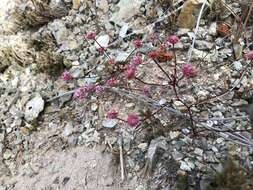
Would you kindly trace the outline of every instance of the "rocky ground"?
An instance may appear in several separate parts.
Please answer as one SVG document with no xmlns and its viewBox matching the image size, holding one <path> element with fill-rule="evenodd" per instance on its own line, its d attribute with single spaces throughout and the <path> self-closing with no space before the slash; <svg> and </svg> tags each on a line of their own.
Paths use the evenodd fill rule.
<svg viewBox="0 0 253 190">
<path fill-rule="evenodd" d="M 0 9 L 0 172 L 0 190 L 23 189 L 35 190 L 40 189 L 134 189 L 138 190 L 151 189 L 206 189 L 211 184 L 212 189 L 224 189 L 228 186 L 216 187 L 212 185 L 216 171 L 222 171 L 224 160 L 231 156 L 250 174 L 252 166 L 252 148 L 253 144 L 251 126 L 245 109 L 252 102 L 253 71 L 249 61 L 245 59 L 246 52 L 251 48 L 252 32 L 250 28 L 252 21 L 251 14 L 243 32 L 239 31 L 235 15 L 242 17 L 251 3 L 244 1 L 228 1 L 224 4 L 214 0 L 207 3 L 199 23 L 195 45 L 192 51 L 191 61 L 199 67 L 199 77 L 184 82 L 184 91 L 188 89 L 184 97 L 186 102 L 195 102 L 220 93 L 228 89 L 226 93 L 212 102 L 194 107 L 194 118 L 198 118 L 196 126 L 199 131 L 198 135 L 193 135 L 189 123 L 182 118 L 165 111 L 156 115 L 154 121 L 138 129 L 130 128 L 122 121 L 106 119 L 106 113 L 112 106 L 120 110 L 120 115 L 130 112 L 146 110 L 146 106 L 140 97 L 125 93 L 124 89 L 116 89 L 101 97 L 94 95 L 82 101 L 73 100 L 72 95 L 75 87 L 99 82 L 108 71 L 104 64 L 105 57 L 99 55 L 97 46 L 83 39 L 87 31 L 97 31 L 97 39 L 103 46 L 108 48 L 108 53 L 114 56 L 116 63 L 122 63 L 133 50 L 132 40 L 141 37 L 146 41 L 153 30 L 163 38 L 173 33 L 180 37 L 180 41 L 176 46 L 179 64 L 186 62 L 189 56 L 189 50 L 194 39 L 194 30 L 201 7 L 205 1 L 189 0 L 185 1 L 111 0 L 90 1 L 86 0 L 39 1 L 23 0 L 1 0 Z M 177 101 L 173 101 L 172 92 L 164 88 L 161 94 L 158 88 L 153 91 L 155 101 L 161 105 L 171 101 L 170 108 L 184 114 L 184 106 Z M 139 75 L 144 81 L 155 82 L 164 80 L 156 67 L 144 65 L 139 69 Z M 59 75 L 65 70 L 69 70 L 75 80 L 68 82 L 63 81 Z M 248 177 L 239 189 L 251 189 L 252 178 Z M 154 47 L 148 42 L 140 51 L 147 52 Z M 241 34 L 238 41 L 234 40 L 237 34 Z"/>
</svg>

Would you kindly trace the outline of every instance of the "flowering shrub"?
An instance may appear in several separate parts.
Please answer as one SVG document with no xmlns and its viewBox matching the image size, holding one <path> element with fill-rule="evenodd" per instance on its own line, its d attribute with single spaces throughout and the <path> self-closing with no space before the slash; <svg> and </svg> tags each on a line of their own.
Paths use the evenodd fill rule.
<svg viewBox="0 0 253 190">
<path fill-rule="evenodd" d="M 207 98 L 203 100 L 192 103 L 185 101 L 184 96 L 180 91 L 182 80 L 185 83 L 189 82 L 193 78 L 199 75 L 197 67 L 191 63 L 183 63 L 179 64 L 177 61 L 177 50 L 175 46 L 180 40 L 178 36 L 172 35 L 164 40 L 160 40 L 154 41 L 158 38 L 152 37 L 152 43 L 155 45 L 151 51 L 144 53 L 141 50 L 145 42 L 139 39 L 133 41 L 134 48 L 133 50 L 122 64 L 117 63 L 114 57 L 112 57 L 106 48 L 102 47 L 96 39 L 96 32 L 88 32 L 85 36 L 85 40 L 91 40 L 99 46 L 98 50 L 100 54 L 105 54 L 107 66 L 111 68 L 108 72 L 108 76 L 103 78 L 100 82 L 83 86 L 76 89 L 73 96 L 76 99 L 82 99 L 86 97 L 91 93 L 95 93 L 99 95 L 108 90 L 114 89 L 117 90 L 125 90 L 129 93 L 136 91 L 140 92 L 138 95 L 142 97 L 149 104 L 150 104 L 150 100 L 156 103 L 151 104 L 160 107 L 152 113 L 147 113 L 143 115 L 132 113 L 128 115 L 126 120 L 118 118 L 119 112 L 114 110 L 108 111 L 106 117 L 110 119 L 118 119 L 127 123 L 131 127 L 137 127 L 146 120 L 151 118 L 170 103 L 160 103 L 151 92 L 151 88 L 152 86 L 157 89 L 169 89 L 174 94 L 170 96 L 172 103 L 178 101 L 184 108 L 184 113 L 187 118 L 190 121 L 193 133 L 195 134 L 195 128 L 192 108 L 195 106 L 200 105 L 209 101 L 214 98 Z M 151 71 L 151 75 L 155 74 L 154 70 L 158 70 L 165 78 L 161 83 L 156 82 L 150 83 L 145 81 L 141 78 L 138 77 L 138 68 L 145 66 Z M 66 70 L 61 77 L 64 81 L 69 81 L 73 79 L 72 75 Z M 253 51 L 249 51 L 246 56 L 248 60 L 253 60 Z M 133 88 L 134 82 L 139 83 Z M 157 46 L 157 42 L 161 42 Z M 149 98 L 147 101 L 145 97 Z"/>
</svg>

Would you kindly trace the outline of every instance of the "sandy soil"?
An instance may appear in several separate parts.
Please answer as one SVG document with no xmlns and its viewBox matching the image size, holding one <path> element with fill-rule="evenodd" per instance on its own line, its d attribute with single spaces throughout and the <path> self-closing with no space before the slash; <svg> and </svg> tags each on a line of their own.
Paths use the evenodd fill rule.
<svg viewBox="0 0 253 190">
<path fill-rule="evenodd" d="M 100 148 L 95 148 L 91 149 L 84 147 L 78 147 L 72 149 L 65 152 L 60 152 L 52 151 L 48 152 L 45 156 L 40 158 L 39 165 L 43 166 L 37 171 L 37 175 L 31 176 L 20 175 L 14 178 L 16 182 L 14 190 L 54 190 L 58 189 L 63 190 L 117 190 L 121 190 L 133 189 L 124 185 L 124 187 L 121 186 L 118 177 L 119 175 L 115 173 L 113 168 L 118 167 L 112 164 L 112 156 L 106 153 L 102 153 Z"/>
</svg>

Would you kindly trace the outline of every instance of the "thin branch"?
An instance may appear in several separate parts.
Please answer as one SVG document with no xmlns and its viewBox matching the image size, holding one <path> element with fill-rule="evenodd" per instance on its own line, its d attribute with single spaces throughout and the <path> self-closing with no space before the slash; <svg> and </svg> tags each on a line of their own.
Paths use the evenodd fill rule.
<svg viewBox="0 0 253 190">
<path fill-rule="evenodd" d="M 160 70 L 167 76 L 170 81 L 172 81 L 171 77 L 169 75 L 162 67 L 158 62 L 157 60 L 153 59 L 153 60 Z"/>
<path fill-rule="evenodd" d="M 205 0 L 201 7 L 200 12 L 198 16 L 196 27 L 194 32 L 194 36 L 193 41 L 188 53 L 188 58 L 187 63 L 190 63 L 191 57 L 192 56 L 192 52 L 194 48 L 195 43 L 197 34 L 199 29 L 200 20 L 205 6 L 207 2 L 207 0 Z"/>
</svg>

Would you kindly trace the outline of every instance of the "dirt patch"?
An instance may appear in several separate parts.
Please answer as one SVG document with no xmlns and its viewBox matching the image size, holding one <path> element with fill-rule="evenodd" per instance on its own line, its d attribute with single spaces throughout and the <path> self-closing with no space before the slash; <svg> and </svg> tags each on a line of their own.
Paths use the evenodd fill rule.
<svg viewBox="0 0 253 190">
<path fill-rule="evenodd" d="M 112 165 L 112 157 L 110 154 L 101 152 L 101 148 L 95 148 L 91 149 L 84 147 L 79 147 L 63 152 L 50 151 L 43 157 L 39 158 L 38 164 L 40 167 L 34 176 L 21 175 L 15 178 L 16 183 L 14 190 L 46 190 L 50 189 L 73 190 L 95 190 L 93 189 L 102 190 L 120 190 L 129 189 L 129 187 L 122 187 L 116 173 L 114 173 L 112 168 L 118 167 Z"/>
</svg>

